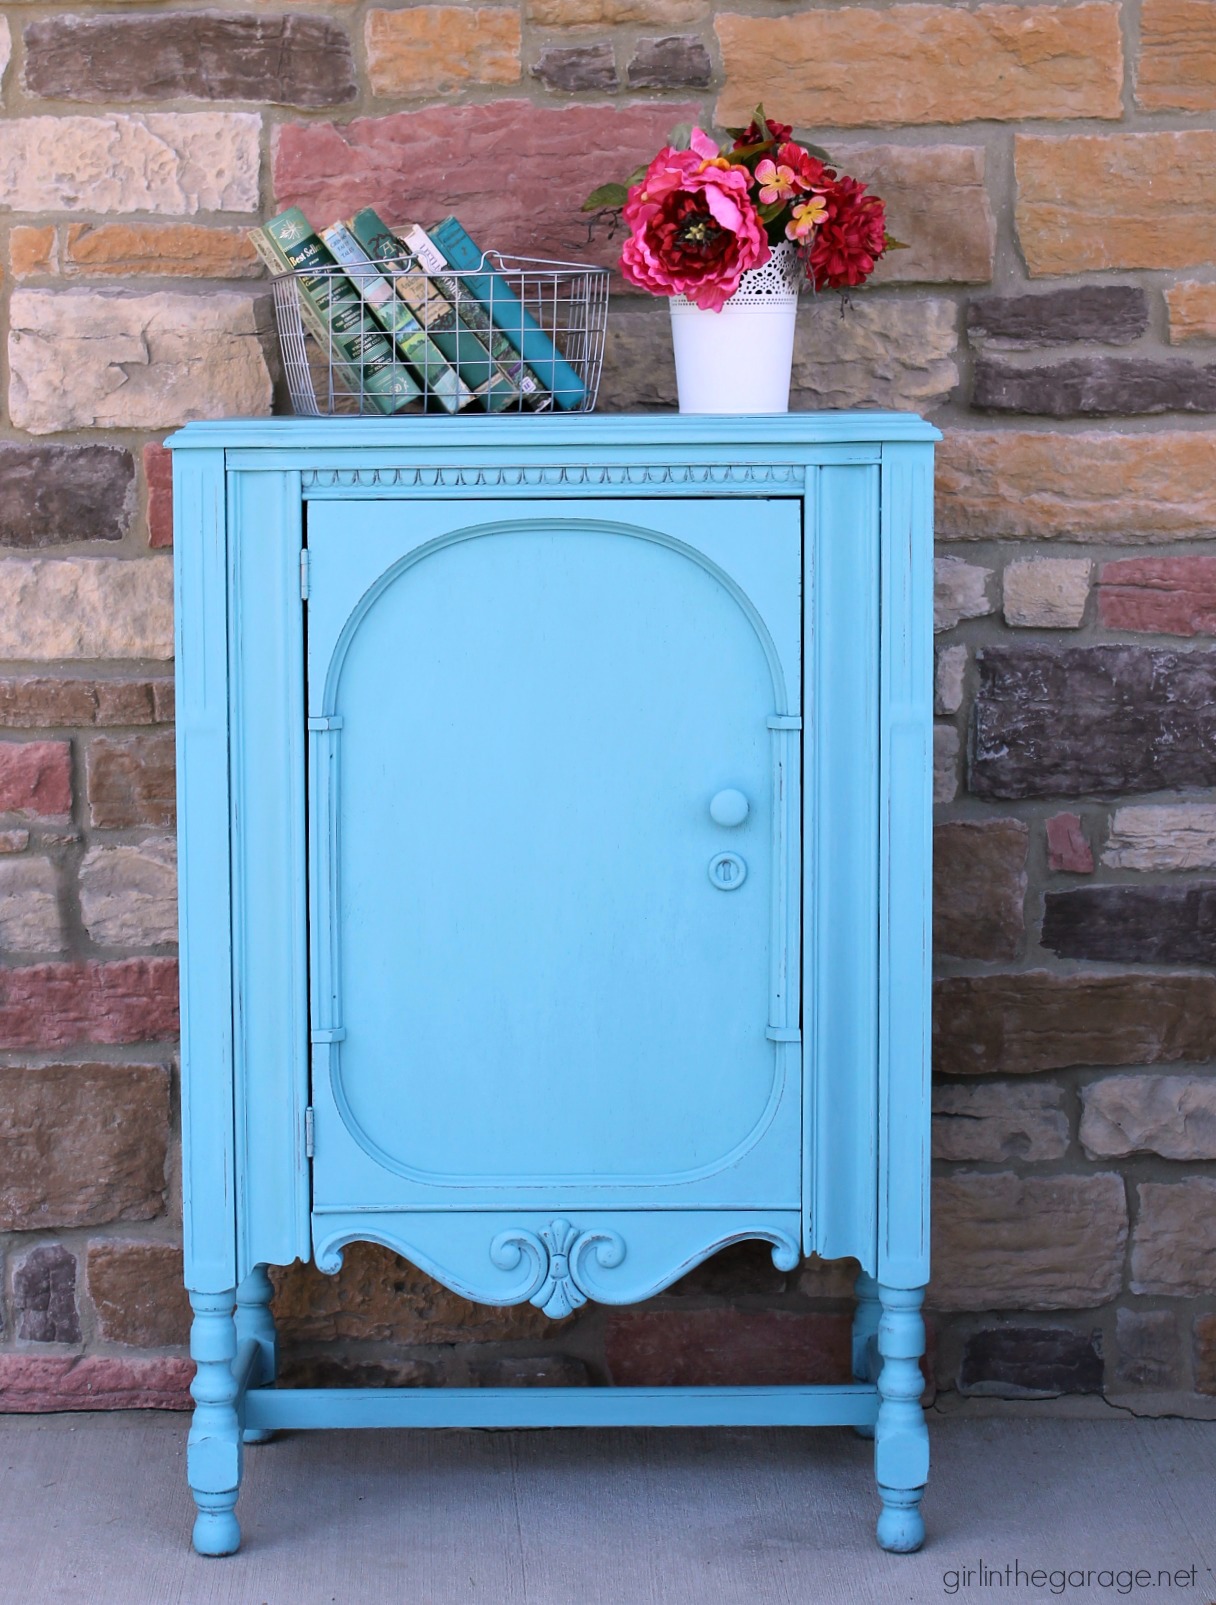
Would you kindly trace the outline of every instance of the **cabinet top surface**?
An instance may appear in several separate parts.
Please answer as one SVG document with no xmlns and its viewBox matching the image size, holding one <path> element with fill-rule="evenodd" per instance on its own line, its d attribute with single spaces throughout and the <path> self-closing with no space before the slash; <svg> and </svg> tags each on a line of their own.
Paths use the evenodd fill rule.
<svg viewBox="0 0 1216 1605">
<path fill-rule="evenodd" d="M 266 449 L 298 451 L 370 448 L 411 450 L 484 449 L 528 454 L 538 448 L 564 450 L 680 446 L 798 449 L 822 444 L 931 442 L 941 439 L 940 431 L 914 413 L 872 411 L 835 411 L 753 415 L 684 415 L 668 412 L 454 417 L 358 418 L 265 417 L 191 422 L 165 441 L 173 449 Z"/>
</svg>

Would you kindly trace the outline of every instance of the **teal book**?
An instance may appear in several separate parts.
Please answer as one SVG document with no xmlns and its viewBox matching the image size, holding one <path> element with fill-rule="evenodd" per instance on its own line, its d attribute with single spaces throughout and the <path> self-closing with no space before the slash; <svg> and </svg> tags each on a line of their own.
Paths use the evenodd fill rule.
<svg viewBox="0 0 1216 1605">
<path fill-rule="evenodd" d="M 377 268 L 346 225 L 337 223 L 321 231 L 321 237 L 376 320 L 393 339 L 399 353 L 423 384 L 424 397 L 449 413 L 455 413 L 474 400 L 473 391 L 465 384 L 427 332 L 407 303 L 394 294 L 392 285 Z"/>
<path fill-rule="evenodd" d="M 580 407 L 586 399 L 586 387 L 576 371 L 557 349 L 553 341 L 521 303 L 503 274 L 488 266 L 483 253 L 453 215 L 425 231 L 451 267 L 467 274 L 463 282 L 522 356 L 543 387 L 553 395 L 558 407 L 566 411 Z"/>
<path fill-rule="evenodd" d="M 368 257 L 378 264 L 398 297 L 411 308 L 433 342 L 487 411 L 498 411 L 518 403 L 521 388 L 493 358 L 484 340 L 461 320 L 453 303 L 399 238 L 392 233 L 373 209 L 365 208 L 350 221 L 350 232 Z"/>
<path fill-rule="evenodd" d="M 450 272 L 446 259 L 421 227 L 412 224 L 401 241 L 455 307 L 460 320 L 477 333 L 499 365 L 519 388 L 525 408 L 532 411 L 546 411 L 553 407 L 553 399 L 531 372 L 518 351 L 502 331 L 494 326 L 486 309 L 468 290 L 460 277 Z"/>
<path fill-rule="evenodd" d="M 293 207 L 264 224 L 264 234 L 299 278 L 301 290 L 323 323 L 332 351 L 347 384 L 380 411 L 391 415 L 421 395 L 420 388 L 396 357 L 390 344 L 348 279 L 342 274 L 326 270 L 338 265 L 301 210 Z"/>
</svg>

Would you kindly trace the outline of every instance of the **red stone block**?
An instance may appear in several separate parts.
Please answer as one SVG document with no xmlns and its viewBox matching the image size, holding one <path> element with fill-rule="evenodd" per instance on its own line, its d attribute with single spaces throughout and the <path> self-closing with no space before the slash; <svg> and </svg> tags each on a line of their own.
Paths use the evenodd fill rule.
<svg viewBox="0 0 1216 1605">
<path fill-rule="evenodd" d="M 165 447 L 157 443 L 147 443 L 143 449 L 143 466 L 147 489 L 147 520 L 150 546 L 154 548 L 172 547 L 173 541 L 172 453 Z"/>
<path fill-rule="evenodd" d="M 275 131 L 273 178 L 277 206 L 300 205 L 315 225 L 323 226 L 367 204 L 376 207 L 387 221 L 432 223 L 453 212 L 482 248 L 614 265 L 623 236 L 609 240 L 602 224 L 589 243 L 588 218 L 578 211 L 587 194 L 603 183 L 624 178 L 664 146 L 674 125 L 699 118 L 699 106 L 681 103 L 539 107 L 523 99 L 502 99 L 483 104 L 433 107 L 340 124 L 329 122 L 285 123 Z M 509 152 L 509 175 L 504 183 L 503 157 Z"/>
<path fill-rule="evenodd" d="M 1080 817 L 1072 813 L 1062 813 L 1047 819 L 1046 827 L 1049 866 L 1051 870 L 1090 875 L 1094 869 L 1093 850 L 1085 837 Z"/>
<path fill-rule="evenodd" d="M 120 1358 L 107 1356 L 42 1356 L 19 1352 L 0 1354 L 0 1412 L 29 1413 L 130 1409 L 190 1410 L 189 1385 L 196 1369 L 190 1359 L 177 1357 Z"/>
<path fill-rule="evenodd" d="M 70 743 L 64 741 L 0 742 L 0 813 L 15 813 L 25 817 L 52 818 L 65 822 L 70 816 L 72 804 Z"/>
<path fill-rule="evenodd" d="M 55 963 L 0 970 L 0 1048 L 54 1048 L 79 1043 L 123 1043 L 173 1039 L 179 1033 L 177 961 L 169 957 L 111 962 Z"/>
<path fill-rule="evenodd" d="M 1100 571 L 1098 595 L 1101 621 L 1107 628 L 1191 636 L 1216 633 L 1216 556 L 1165 556 L 1123 559 L 1105 564 Z"/>
<path fill-rule="evenodd" d="M 611 1379 L 615 1385 L 787 1385 L 851 1381 L 851 1316 L 841 1314 L 750 1311 L 724 1308 L 698 1311 L 612 1311 L 608 1318 L 604 1350 Z"/>
</svg>

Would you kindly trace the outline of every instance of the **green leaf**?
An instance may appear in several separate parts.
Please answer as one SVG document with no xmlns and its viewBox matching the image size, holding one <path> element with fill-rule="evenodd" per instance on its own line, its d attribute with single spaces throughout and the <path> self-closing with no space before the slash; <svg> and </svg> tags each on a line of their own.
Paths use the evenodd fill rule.
<svg viewBox="0 0 1216 1605">
<path fill-rule="evenodd" d="M 677 125 L 672 129 L 668 137 L 668 145 L 674 148 L 683 150 L 688 148 L 693 125 L 686 122 Z"/>
<path fill-rule="evenodd" d="M 894 250 L 909 249 L 910 247 L 906 242 L 902 242 L 886 233 L 884 236 L 884 250 Z"/>
<path fill-rule="evenodd" d="M 757 213 L 761 221 L 766 225 L 774 221 L 786 207 L 788 203 L 779 199 L 778 201 L 757 207 Z"/>
<path fill-rule="evenodd" d="M 626 186 L 618 183 L 608 183 L 599 187 L 590 194 L 583 204 L 581 210 L 587 212 L 606 210 L 619 210 L 624 206 L 628 197 L 628 190 Z"/>
<path fill-rule="evenodd" d="M 626 178 L 625 182 L 626 188 L 631 188 L 642 181 L 649 169 L 649 163 L 643 163 L 634 169 L 632 173 Z"/>
<path fill-rule="evenodd" d="M 800 141 L 798 142 L 803 144 L 803 148 L 811 155 L 829 165 L 834 165 L 833 160 L 829 152 L 822 147 L 817 145 Z"/>
</svg>

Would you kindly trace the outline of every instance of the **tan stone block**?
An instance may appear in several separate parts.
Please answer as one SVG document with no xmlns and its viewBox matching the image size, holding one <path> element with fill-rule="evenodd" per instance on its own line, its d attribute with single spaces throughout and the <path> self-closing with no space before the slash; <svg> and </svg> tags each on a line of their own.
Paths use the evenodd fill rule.
<svg viewBox="0 0 1216 1605">
<path fill-rule="evenodd" d="M 710 14 L 710 0 L 527 0 L 527 17 L 530 22 L 542 27 L 644 25 L 667 28 L 702 20 Z"/>
<path fill-rule="evenodd" d="M 992 279 L 995 255 L 995 221 L 985 181 L 985 149 L 980 146 L 948 145 L 916 146 L 852 146 L 833 141 L 832 152 L 842 171 L 868 184 L 886 205 L 888 231 L 909 248 L 888 253 L 879 263 L 871 281 L 874 286 L 895 283 L 987 283 Z"/>
<path fill-rule="evenodd" d="M 157 1241 L 104 1239 L 89 1243 L 87 1253 L 87 1285 L 96 1313 L 98 1334 L 104 1341 L 144 1348 L 179 1346 L 188 1343 L 191 1311 L 183 1283 L 183 1260 L 181 1246 Z"/>
<path fill-rule="evenodd" d="M 958 382 L 957 347 L 957 308 L 945 299 L 895 299 L 855 297 L 843 308 L 835 296 L 805 297 L 798 315 L 792 379 L 793 403 L 808 408 L 876 407 L 923 411 L 945 400 Z"/>
<path fill-rule="evenodd" d="M 171 291 L 135 292 L 78 289 L 63 291 L 15 290 L 10 303 L 10 416 L 15 425 L 36 434 L 100 427 L 164 429 L 191 419 L 268 413 L 273 385 L 262 340 L 269 326 L 266 298 L 239 291 L 215 290 L 204 296 Z"/>
<path fill-rule="evenodd" d="M 172 559 L 156 556 L 135 560 L 104 558 L 38 559 L 0 558 L 0 658 L 43 661 L 105 658 L 169 660 L 173 654 Z"/>
<path fill-rule="evenodd" d="M 184 215 L 202 211 L 256 212 L 259 208 L 260 116 L 248 112 L 159 113 L 21 117 L 0 125 L 0 205 L 16 211 L 93 211 L 105 213 L 149 212 Z"/>
<path fill-rule="evenodd" d="M 1090 117 L 1118 119 L 1122 114 L 1122 51 L 1118 6 L 1104 2 L 1072 5 L 982 5 L 971 11 L 952 5 L 906 4 L 880 9 L 867 6 L 804 10 L 781 18 L 720 14 L 714 22 L 721 48 L 726 83 L 715 109 L 718 124 L 744 123 L 760 100 L 798 127 L 851 127 L 881 124 L 958 124 L 969 120 Z"/>
<path fill-rule="evenodd" d="M 1048 558 L 1013 562 L 1006 567 L 1003 578 L 1003 611 L 1006 624 L 1019 627 L 1058 628 L 1078 628 L 1082 622 L 1089 593 L 1091 565 L 1087 559 L 1056 559 Z"/>
<path fill-rule="evenodd" d="M 1195 130 L 1054 136 L 1018 134 L 1015 139 L 1016 224 L 1019 241 L 1032 277 L 1112 269 L 1157 269 L 1207 265 L 1216 253 L 1216 130 Z"/>
<path fill-rule="evenodd" d="M 938 633 L 954 628 L 964 619 L 988 615 L 994 611 L 994 605 L 988 594 L 988 585 L 994 570 L 951 557 L 936 558 L 934 568 L 934 632 Z"/>
<path fill-rule="evenodd" d="M 828 1261 L 812 1254 L 804 1263 L 798 1274 L 797 1289 L 801 1295 L 816 1299 L 849 1299 L 854 1296 L 855 1284 L 861 1269 L 859 1262 L 854 1257 Z"/>
<path fill-rule="evenodd" d="M 929 1304 L 946 1310 L 1090 1308 L 1108 1302 L 1120 1292 L 1129 1222 L 1122 1176 L 1111 1173 L 1079 1176 L 1025 1177 L 1003 1171 L 995 1174 L 962 1173 L 936 1179 L 933 1190 L 933 1275 L 929 1293 Z"/>
<path fill-rule="evenodd" d="M 1162 1075 L 1123 1075 L 1107 1077 L 1081 1088 L 1082 1110 L 1080 1137 L 1083 1146 L 1091 1158 L 1122 1157 L 1135 1153 L 1153 1153 L 1169 1159 L 1189 1161 L 1216 1159 L 1216 1079 L 1209 1077 Z"/>
<path fill-rule="evenodd" d="M 933 838 L 933 942 L 936 953 L 987 961 L 1015 959 L 1024 943 L 1024 905 L 1027 887 L 1026 864 L 1030 829 L 1023 821 L 1012 819 L 951 821 L 935 826 Z"/>
<path fill-rule="evenodd" d="M 1119 808 L 1114 814 L 1102 861 L 1110 867 L 1146 871 L 1171 870 L 1199 870 L 1216 868 L 1216 804 L 1133 805 Z"/>
<path fill-rule="evenodd" d="M 212 228 L 194 224 L 82 223 L 67 226 L 64 250 L 64 273 L 98 276 L 156 275 L 207 278 L 247 278 L 260 276 L 261 266 L 244 230 Z"/>
<path fill-rule="evenodd" d="M 1013 1162 L 1040 1162 L 1061 1158 L 1069 1148 L 1069 1122 L 1063 1106 L 1063 1090 L 1055 1085 L 1006 1083 L 976 1085 L 947 1083 L 933 1089 L 932 1143 L 934 1158 L 947 1161 L 1006 1163 Z"/>
<path fill-rule="evenodd" d="M 1185 539 L 1216 534 L 1216 432 L 1171 430 L 1148 434 L 949 430 L 937 453 L 936 530 L 938 540 L 1051 539 L 1122 544 Z"/>
<path fill-rule="evenodd" d="M 933 741 L 933 801 L 938 804 L 952 801 L 958 793 L 958 770 L 960 751 L 960 738 L 957 729 L 952 725 L 938 722 L 934 724 Z"/>
<path fill-rule="evenodd" d="M 934 710 L 938 714 L 954 714 L 961 708 L 964 692 L 964 682 L 969 658 L 967 646 L 953 645 L 936 648 Z"/>
<path fill-rule="evenodd" d="M 129 737 L 101 736 L 89 742 L 86 754 L 86 791 L 91 825 L 119 829 L 143 826 L 173 826 L 176 817 L 175 748 L 173 731 L 162 731 Z"/>
<path fill-rule="evenodd" d="M 1194 340 L 1216 340 L 1216 283 L 1186 281 L 1167 287 L 1165 295 L 1169 318 L 1169 339 L 1172 344 L 1179 344 Z"/>
<path fill-rule="evenodd" d="M 19 856 L 0 862 L 0 949 L 10 953 L 44 954 L 62 952 L 65 946 L 64 930 L 59 909 L 57 879 L 54 866 L 48 858 L 37 856 Z"/>
<path fill-rule="evenodd" d="M 88 1064 L 0 1067 L 0 1103 L 6 1118 L 0 1122 L 0 1230 L 36 1230 L 59 1226 L 92 1225 L 118 1219 L 148 1219 L 162 1213 L 169 1125 L 169 1073 L 162 1065 Z"/>
<path fill-rule="evenodd" d="M 91 940 L 101 946 L 143 948 L 173 943 L 177 938 L 177 859 L 174 839 L 151 839 L 136 845 L 89 848 L 80 863 L 79 880 L 82 921 Z"/>
<path fill-rule="evenodd" d="M 1205 111 L 1216 108 L 1216 10 L 1209 0 L 1142 0 L 1140 15 L 1140 50 L 1136 70 L 1136 102 L 1145 110 Z"/>
<path fill-rule="evenodd" d="M 1132 1243 L 1131 1288 L 1134 1293 L 1190 1298 L 1216 1294 L 1216 1178 L 1196 1175 L 1175 1183 L 1146 1182 L 1138 1184 L 1138 1216 Z"/>
<path fill-rule="evenodd" d="M 518 82 L 521 76 L 521 22 L 518 10 L 509 6 L 421 5 L 402 10 L 371 10 L 367 15 L 365 31 L 369 79 L 373 94 L 384 97 L 419 95 L 448 91 L 469 84 L 505 84 Z"/>
<path fill-rule="evenodd" d="M 15 225 L 9 232 L 9 255 L 11 272 L 16 279 L 38 274 L 53 273 L 59 269 L 56 229 L 52 226 Z"/>
<path fill-rule="evenodd" d="M 411 1264 L 376 1244 L 356 1243 L 346 1247 L 342 1268 L 333 1278 L 302 1264 L 271 1272 L 275 1287 L 274 1313 L 280 1334 L 289 1341 L 350 1339 L 418 1344 L 475 1342 L 548 1336 L 555 1327 L 548 1317 L 529 1304 L 501 1308 L 471 1303 L 441 1286 Z"/>
</svg>

